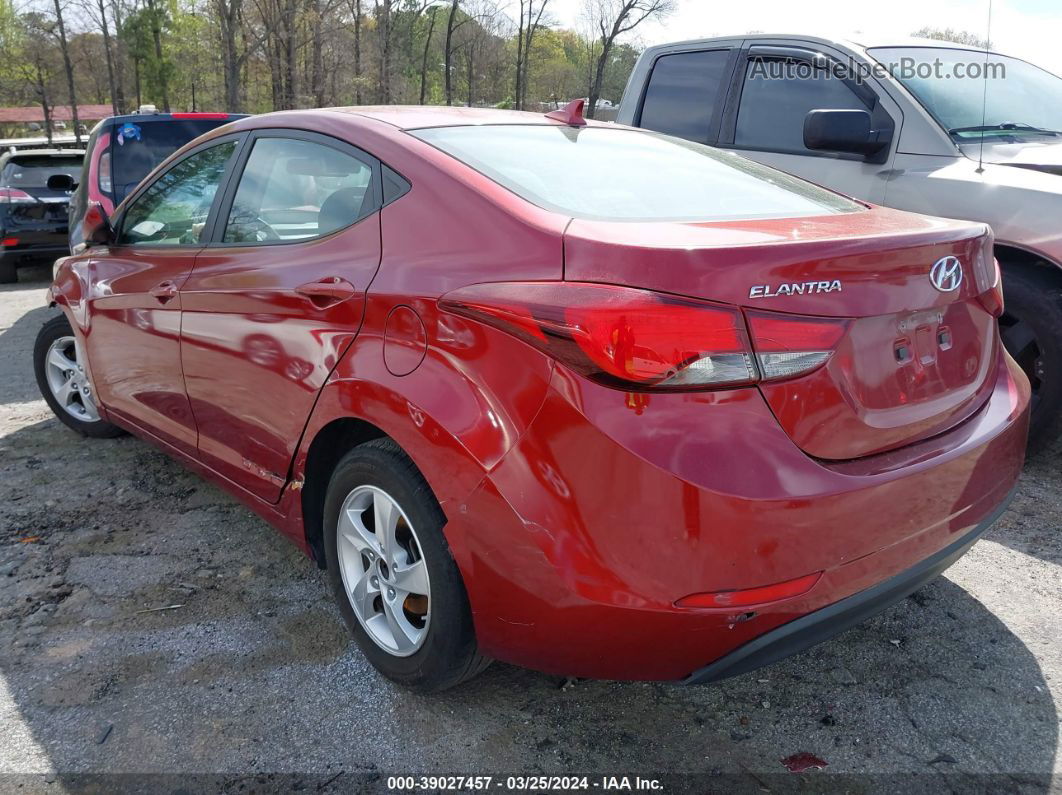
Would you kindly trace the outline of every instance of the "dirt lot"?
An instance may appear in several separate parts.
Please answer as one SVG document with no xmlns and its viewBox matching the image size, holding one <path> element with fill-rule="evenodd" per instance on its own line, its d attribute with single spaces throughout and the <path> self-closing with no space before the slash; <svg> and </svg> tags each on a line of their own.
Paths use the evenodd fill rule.
<svg viewBox="0 0 1062 795">
<path fill-rule="evenodd" d="M 0 292 L 0 789 L 119 788 L 168 789 L 188 781 L 83 777 L 87 774 L 172 773 L 216 776 L 199 780 L 203 789 L 383 790 L 393 774 L 561 774 L 670 775 L 669 790 L 816 790 L 841 784 L 853 791 L 954 789 L 1039 792 L 1062 786 L 1057 699 L 1062 697 L 1062 455 L 1028 465 L 1018 498 L 993 531 L 941 578 L 883 615 L 808 653 L 719 685 L 691 689 L 653 684 L 567 682 L 497 663 L 467 687 L 435 697 L 412 696 L 377 676 L 350 643 L 321 573 L 261 520 L 151 447 L 131 437 L 105 441 L 84 440 L 55 421 L 38 395 L 29 359 L 35 332 L 52 311 L 42 306 L 48 268 L 23 272 L 23 282 Z M 789 774 L 781 761 L 803 752 L 829 763 L 825 771 Z"/>
</svg>

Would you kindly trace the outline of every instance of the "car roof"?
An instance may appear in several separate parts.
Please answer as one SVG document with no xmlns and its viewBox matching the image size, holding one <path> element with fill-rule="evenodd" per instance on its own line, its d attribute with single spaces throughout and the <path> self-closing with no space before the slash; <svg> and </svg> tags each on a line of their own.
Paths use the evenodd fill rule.
<svg viewBox="0 0 1062 795">
<path fill-rule="evenodd" d="M 410 130 L 434 127 L 500 125 L 564 125 L 560 121 L 549 118 L 544 113 L 482 108 L 438 106 L 354 106 L 327 109 L 327 111 L 362 116 L 386 123 L 402 130 Z M 598 126 L 605 124 L 587 119 L 587 125 Z"/>
<path fill-rule="evenodd" d="M 790 33 L 767 33 L 741 34 L 689 40 L 659 45 L 647 49 L 652 51 L 673 48 L 680 49 L 686 46 L 697 46 L 722 41 L 746 40 L 751 41 L 779 40 L 810 41 L 826 44 L 837 43 L 857 49 L 865 49 L 901 47 L 927 47 L 985 52 L 983 49 L 953 42 L 924 38 L 899 36 L 884 38 L 876 38 L 859 32 L 836 36 L 824 36 L 821 32 L 816 34 Z"/>
</svg>

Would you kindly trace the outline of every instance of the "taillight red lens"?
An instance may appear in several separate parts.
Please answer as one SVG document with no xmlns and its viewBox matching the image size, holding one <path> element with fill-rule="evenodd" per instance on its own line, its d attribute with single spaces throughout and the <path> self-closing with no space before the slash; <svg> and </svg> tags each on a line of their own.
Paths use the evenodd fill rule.
<svg viewBox="0 0 1062 795">
<path fill-rule="evenodd" d="M 595 284 L 555 282 L 477 284 L 445 295 L 439 304 L 448 311 L 478 319 L 514 334 L 598 382 L 627 389 L 688 390 L 753 383 L 757 378 L 747 334 L 738 309 L 631 288 Z"/>
<path fill-rule="evenodd" d="M 774 313 L 748 311 L 746 315 L 760 370 L 764 380 L 780 379 L 809 372 L 826 362 L 845 333 L 848 323 L 845 319 L 815 318 Z"/>
<path fill-rule="evenodd" d="M 694 608 L 745 608 L 800 596 L 811 590 L 821 577 L 822 571 L 775 584 L 754 588 L 708 593 L 691 594 L 676 601 L 676 606 Z"/>
<path fill-rule="evenodd" d="M 26 192 L 15 188 L 5 187 L 0 187 L 0 203 L 11 204 L 34 204 L 38 202 L 33 196 Z"/>
<path fill-rule="evenodd" d="M 0 246 L 7 247 L 13 247 L 17 246 L 19 242 L 19 238 L 15 237 L 8 237 L 0 239 Z"/>
<path fill-rule="evenodd" d="M 98 184 L 99 190 L 105 194 L 111 194 L 113 187 L 111 163 L 111 155 L 110 151 L 105 151 L 100 156 L 98 164 Z"/>
<path fill-rule="evenodd" d="M 989 231 L 981 240 L 981 245 L 974 257 L 973 268 L 979 301 L 989 313 L 996 317 L 1000 317 L 1003 313 L 1004 307 L 1000 268 L 994 256 L 994 235 Z"/>
</svg>

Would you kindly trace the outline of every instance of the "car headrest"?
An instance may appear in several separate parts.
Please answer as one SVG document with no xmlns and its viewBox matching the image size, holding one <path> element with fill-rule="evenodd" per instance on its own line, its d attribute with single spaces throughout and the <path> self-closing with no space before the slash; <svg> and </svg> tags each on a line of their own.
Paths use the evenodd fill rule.
<svg viewBox="0 0 1062 795">
<path fill-rule="evenodd" d="M 328 234 L 351 224 L 361 216 L 363 207 L 368 195 L 368 187 L 347 187 L 334 192 L 322 204 L 318 218 L 318 235 Z"/>
</svg>

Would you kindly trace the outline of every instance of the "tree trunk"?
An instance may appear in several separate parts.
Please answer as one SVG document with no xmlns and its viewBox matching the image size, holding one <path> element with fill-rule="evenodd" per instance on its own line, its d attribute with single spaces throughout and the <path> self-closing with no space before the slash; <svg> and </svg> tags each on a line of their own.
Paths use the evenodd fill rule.
<svg viewBox="0 0 1062 795">
<path fill-rule="evenodd" d="M 602 42 L 602 50 L 597 62 L 594 78 L 591 86 L 585 115 L 588 118 L 595 119 L 596 111 L 596 106 L 600 96 L 601 87 L 608 56 L 612 47 L 613 39 L 607 39 Z"/>
<path fill-rule="evenodd" d="M 114 49 L 115 75 L 116 92 L 115 97 L 117 114 L 124 113 L 126 108 L 123 64 L 125 60 L 124 51 L 124 45 L 122 39 L 122 19 L 120 2 L 115 1 L 112 8 L 112 17 L 114 21 L 115 33 L 114 40 L 115 44 Z"/>
<path fill-rule="evenodd" d="M 52 128 L 51 109 L 49 104 L 45 80 L 41 66 L 41 57 L 39 52 L 36 57 L 36 62 L 37 92 L 39 95 L 42 107 L 46 135 L 49 146 L 51 146 L 53 138 Z"/>
<path fill-rule="evenodd" d="M 524 50 L 524 6 L 525 0 L 520 0 L 518 28 L 517 52 L 514 107 L 518 110 L 522 109 L 521 99 L 522 93 L 523 68 Z"/>
<path fill-rule="evenodd" d="M 450 11 L 448 16 L 445 47 L 444 67 L 445 71 L 445 88 L 446 104 L 449 106 L 453 104 L 452 71 L 452 57 L 453 53 L 452 42 L 455 18 L 459 3 L 459 0 L 452 0 Z"/>
<path fill-rule="evenodd" d="M 216 0 L 215 7 L 219 24 L 225 98 L 225 110 L 232 112 L 240 112 L 242 105 L 240 98 L 240 74 L 242 59 L 238 55 L 237 36 L 241 10 L 242 0 Z"/>
<path fill-rule="evenodd" d="M 147 4 L 151 14 L 151 20 L 152 34 L 157 64 L 160 93 L 164 112 L 168 113 L 171 111 L 168 90 L 168 79 L 163 58 L 161 24 L 155 0 L 147 0 Z"/>
<path fill-rule="evenodd" d="M 425 104 L 426 94 L 426 79 L 429 51 L 433 32 L 437 14 L 437 7 L 432 7 L 423 53 L 421 68 L 420 81 L 419 104 Z"/>
<path fill-rule="evenodd" d="M 323 58 L 323 43 L 322 39 L 323 15 L 321 5 L 321 0 L 314 0 L 314 14 L 312 28 L 311 71 L 311 90 L 315 107 L 324 107 L 326 91 Z"/>
<path fill-rule="evenodd" d="M 467 106 L 472 108 L 474 93 L 474 44 L 469 43 L 467 51 Z"/>
<path fill-rule="evenodd" d="M 362 104 L 362 67 L 361 44 L 362 11 L 361 0 L 353 0 L 355 20 L 354 41 L 354 60 L 355 82 L 355 98 L 356 104 Z"/>
<path fill-rule="evenodd" d="M 54 0 L 54 7 L 57 21 L 60 45 L 67 81 L 69 100 L 76 144 L 80 145 L 81 140 L 73 69 L 68 47 L 60 0 Z"/>
<path fill-rule="evenodd" d="M 119 115 L 114 63 L 113 61 L 111 39 L 107 22 L 105 0 L 98 0 L 98 6 L 107 70 L 108 81 L 113 115 Z"/>
</svg>

